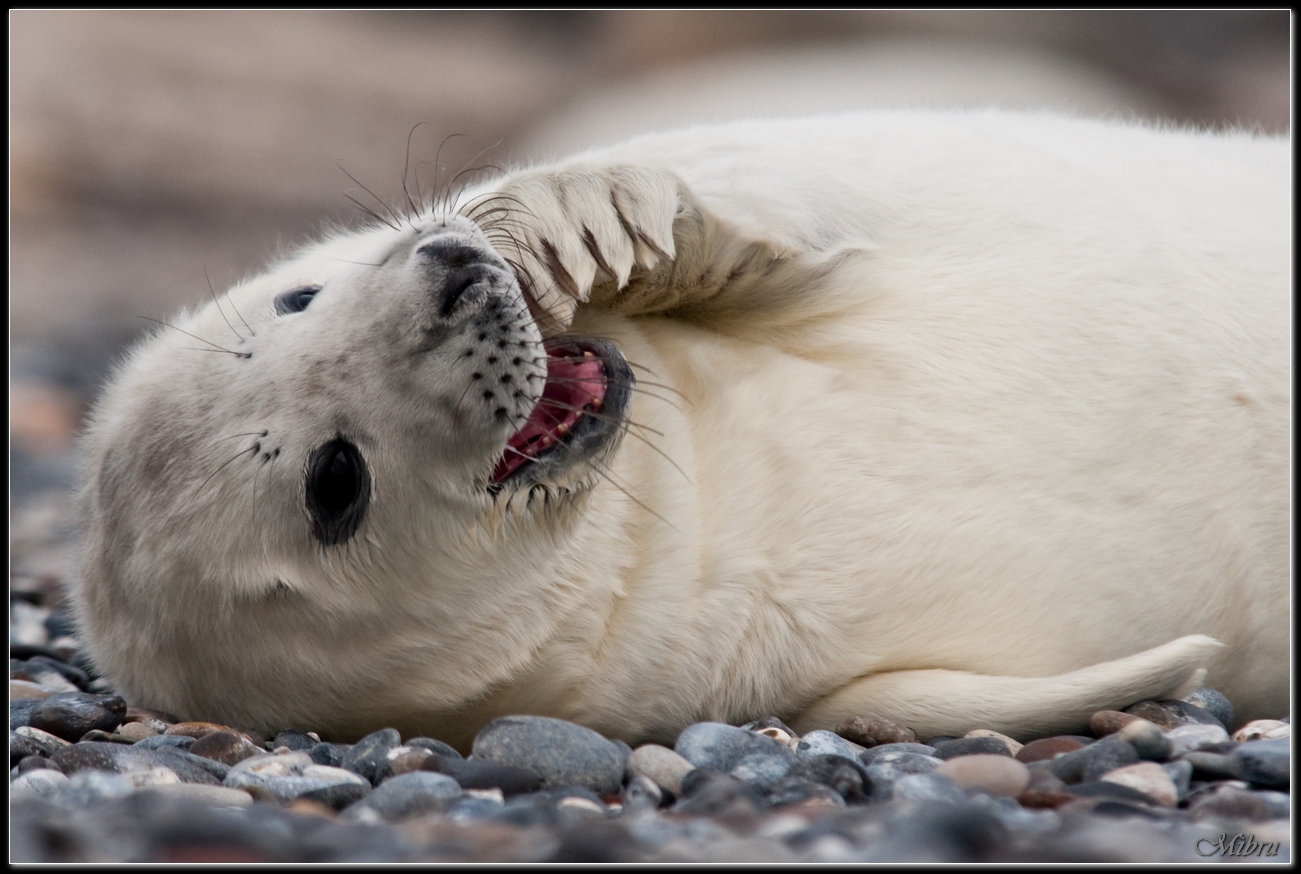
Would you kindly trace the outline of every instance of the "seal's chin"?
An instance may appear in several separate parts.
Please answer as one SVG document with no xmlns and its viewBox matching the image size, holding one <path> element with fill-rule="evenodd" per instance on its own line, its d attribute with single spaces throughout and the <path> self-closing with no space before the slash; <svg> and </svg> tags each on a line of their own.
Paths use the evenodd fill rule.
<svg viewBox="0 0 1301 874">
<path fill-rule="evenodd" d="M 511 486 L 550 481 L 576 465 L 589 461 L 608 447 L 622 429 L 634 379 L 626 360 L 612 342 L 598 338 L 563 337 L 548 341 L 543 345 L 547 356 L 547 379 L 542 395 L 525 424 L 510 437 L 490 479 L 494 485 Z"/>
</svg>

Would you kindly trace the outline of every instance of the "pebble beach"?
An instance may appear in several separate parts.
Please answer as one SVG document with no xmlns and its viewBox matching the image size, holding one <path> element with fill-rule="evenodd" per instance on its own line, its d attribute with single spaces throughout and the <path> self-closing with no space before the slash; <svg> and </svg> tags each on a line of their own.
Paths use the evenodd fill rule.
<svg viewBox="0 0 1301 874">
<path fill-rule="evenodd" d="M 909 728 L 864 714 L 835 728 L 799 735 L 774 716 L 737 726 L 704 722 L 685 727 L 672 746 L 626 744 L 570 722 L 531 714 L 498 718 L 482 728 L 466 756 L 434 737 L 406 737 L 385 727 L 352 744 L 335 743 L 301 727 L 268 736 L 242 727 L 190 721 L 133 706 L 117 694 L 82 653 L 55 575 L 11 576 L 10 675 L 10 862 L 1161 862 L 1290 860 L 1290 719 L 1239 722 L 1222 693 L 1201 688 L 1183 701 L 1147 701 L 1092 716 L 1087 733 L 1021 742 L 977 727 L 962 737 L 922 738 Z M 45 511 L 51 544 L 68 528 L 57 512 Z"/>
</svg>

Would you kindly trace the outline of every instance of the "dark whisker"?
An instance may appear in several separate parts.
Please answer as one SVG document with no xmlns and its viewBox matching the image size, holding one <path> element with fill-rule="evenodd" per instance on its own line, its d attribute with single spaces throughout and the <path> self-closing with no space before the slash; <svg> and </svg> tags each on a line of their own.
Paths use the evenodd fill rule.
<svg viewBox="0 0 1301 874">
<path fill-rule="evenodd" d="M 234 355 L 241 358 L 252 358 L 251 353 L 239 352 L 227 349 L 217 344 L 161 320 L 155 319 L 150 317 L 140 316 L 139 318 L 154 322 L 177 331 L 207 344 L 214 348 L 207 350 L 195 350 L 198 351 L 219 351 Z"/>
</svg>

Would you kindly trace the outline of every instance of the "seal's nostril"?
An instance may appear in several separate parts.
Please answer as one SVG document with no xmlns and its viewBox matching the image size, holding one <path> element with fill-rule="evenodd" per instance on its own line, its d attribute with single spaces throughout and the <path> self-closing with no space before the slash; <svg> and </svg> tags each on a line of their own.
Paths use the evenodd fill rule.
<svg viewBox="0 0 1301 874">
<path fill-rule="evenodd" d="M 486 260 L 484 252 L 477 248 L 449 240 L 434 240 L 420 246 L 417 251 L 421 255 L 436 261 L 444 266 L 453 269 L 463 268 Z"/>
</svg>

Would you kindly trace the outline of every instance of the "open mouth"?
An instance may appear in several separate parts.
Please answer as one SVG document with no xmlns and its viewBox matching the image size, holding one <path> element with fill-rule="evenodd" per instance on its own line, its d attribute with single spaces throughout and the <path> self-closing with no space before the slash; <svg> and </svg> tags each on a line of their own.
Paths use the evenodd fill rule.
<svg viewBox="0 0 1301 874">
<path fill-rule="evenodd" d="M 590 457 L 605 446 L 619 429 L 633 382 L 631 371 L 619 350 L 609 341 L 594 338 L 561 338 L 544 343 L 547 359 L 547 380 L 542 395 L 525 424 L 509 439 L 492 475 L 492 483 L 499 484 L 527 477 L 535 481 L 554 474 Z"/>
</svg>

